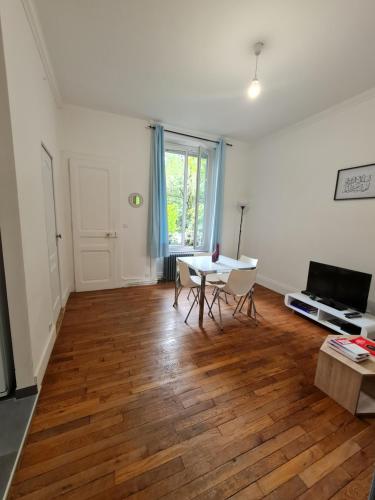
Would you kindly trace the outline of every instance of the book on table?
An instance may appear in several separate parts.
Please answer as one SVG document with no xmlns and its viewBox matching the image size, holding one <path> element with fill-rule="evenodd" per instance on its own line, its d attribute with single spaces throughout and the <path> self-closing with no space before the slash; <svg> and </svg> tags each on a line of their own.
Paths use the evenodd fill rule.
<svg viewBox="0 0 375 500">
<path fill-rule="evenodd" d="M 343 355 L 355 362 L 361 362 L 369 359 L 370 355 L 368 351 L 359 345 L 355 344 L 351 339 L 343 338 L 336 338 L 334 339 L 330 339 L 328 343 L 330 347 L 334 349 Z"/>
<path fill-rule="evenodd" d="M 375 357 L 375 342 L 361 336 L 353 339 L 350 339 L 352 343 L 353 343 L 359 346 L 367 351 L 371 356 Z"/>
</svg>

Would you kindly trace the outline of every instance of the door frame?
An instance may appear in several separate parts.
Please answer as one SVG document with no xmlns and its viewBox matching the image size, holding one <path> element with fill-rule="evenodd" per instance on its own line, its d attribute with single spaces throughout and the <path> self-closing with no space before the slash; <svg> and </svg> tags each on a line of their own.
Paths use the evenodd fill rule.
<svg viewBox="0 0 375 500">
<path fill-rule="evenodd" d="M 57 253 L 57 262 L 58 274 L 60 297 L 60 312 L 63 306 L 63 302 L 61 274 L 60 257 L 60 252 L 59 245 L 57 239 L 57 234 L 59 234 L 57 219 L 56 199 L 55 192 L 55 183 L 54 166 L 54 162 L 53 157 L 46 146 L 42 141 L 41 143 L 41 147 L 50 159 L 51 163 L 52 188 L 53 201 L 54 213 L 55 226 L 56 232 L 55 237 Z M 52 314 L 52 320 L 53 318 L 53 304 L 51 300 Z"/>
</svg>

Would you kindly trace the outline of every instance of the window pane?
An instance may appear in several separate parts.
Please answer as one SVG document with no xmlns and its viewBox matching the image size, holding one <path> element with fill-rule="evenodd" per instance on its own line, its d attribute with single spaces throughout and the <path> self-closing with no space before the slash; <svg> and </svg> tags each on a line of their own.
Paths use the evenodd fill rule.
<svg viewBox="0 0 375 500">
<path fill-rule="evenodd" d="M 191 152 L 180 150 L 166 150 L 165 155 L 167 194 L 168 225 L 169 233 L 169 243 L 171 246 L 194 247 L 204 248 L 205 210 L 208 170 L 208 157 L 205 153 L 201 156 L 200 169 L 200 175 L 198 172 L 198 156 L 195 152 Z"/>
<path fill-rule="evenodd" d="M 201 156 L 201 161 L 199 181 L 197 196 L 198 197 L 197 204 L 197 217 L 196 240 L 196 247 L 202 247 L 204 243 L 204 229 L 205 209 L 205 205 L 207 185 L 207 170 L 208 158 L 205 156 Z"/>
<path fill-rule="evenodd" d="M 169 241 L 169 245 L 182 245 L 183 208 L 184 204 L 183 200 L 184 196 L 184 174 L 185 154 L 176 152 L 166 151 L 165 154 L 166 181 L 167 187 L 167 207 L 168 219 Z"/>
<path fill-rule="evenodd" d="M 187 176 L 186 204 L 185 232 L 185 246 L 194 246 L 194 236 L 195 218 L 196 196 L 197 181 L 198 161 L 198 157 L 194 155 L 188 155 Z"/>
</svg>

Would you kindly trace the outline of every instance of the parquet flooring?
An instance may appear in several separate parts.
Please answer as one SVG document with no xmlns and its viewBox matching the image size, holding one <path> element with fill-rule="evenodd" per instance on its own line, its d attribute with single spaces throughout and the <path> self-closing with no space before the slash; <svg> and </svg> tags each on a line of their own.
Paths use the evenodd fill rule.
<svg viewBox="0 0 375 500">
<path fill-rule="evenodd" d="M 46 499 L 57 498 L 70 499 L 219 499 L 225 498 L 244 499 L 367 499 L 375 462 L 375 428 L 371 419 L 362 420 L 354 417 L 314 387 L 313 382 L 318 350 L 328 332 L 285 308 L 280 295 L 259 286 L 256 291 L 256 304 L 262 316 L 258 327 L 244 315 L 234 320 L 231 315 L 232 306 L 224 306 L 224 332 L 206 316 L 203 330 L 198 328 L 198 312 L 195 308 L 186 326 L 183 321 L 188 307 L 185 293 L 181 296 L 179 310 L 172 309 L 173 290 L 170 284 L 75 294 L 70 297 L 61 329 L 48 368 L 23 455 L 11 489 L 10 498 Z"/>
</svg>

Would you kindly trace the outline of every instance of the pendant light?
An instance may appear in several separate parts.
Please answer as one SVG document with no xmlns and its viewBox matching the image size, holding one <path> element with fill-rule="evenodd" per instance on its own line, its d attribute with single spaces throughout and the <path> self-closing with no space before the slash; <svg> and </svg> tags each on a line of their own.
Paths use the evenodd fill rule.
<svg viewBox="0 0 375 500">
<path fill-rule="evenodd" d="M 254 46 L 254 53 L 256 57 L 255 72 L 254 77 L 250 84 L 248 88 L 248 97 L 252 99 L 254 99 L 258 97 L 261 91 L 261 86 L 257 76 L 258 64 L 258 59 L 264 45 L 264 43 L 262 42 L 257 42 Z"/>
</svg>

